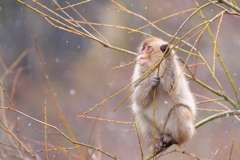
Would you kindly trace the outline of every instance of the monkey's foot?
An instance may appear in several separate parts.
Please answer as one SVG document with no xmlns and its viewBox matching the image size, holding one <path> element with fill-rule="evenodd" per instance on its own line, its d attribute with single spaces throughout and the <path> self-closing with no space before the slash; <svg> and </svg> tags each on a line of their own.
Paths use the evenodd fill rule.
<svg viewBox="0 0 240 160">
<path fill-rule="evenodd" d="M 156 145 L 156 154 L 158 154 L 165 150 L 163 142 L 160 140 Z"/>
<path fill-rule="evenodd" d="M 174 144 L 177 144 L 176 140 L 170 135 L 168 134 L 164 134 L 161 139 L 164 145 L 166 146 Z"/>
<path fill-rule="evenodd" d="M 170 48 L 167 43 L 165 43 L 161 45 L 160 48 L 161 51 L 166 54 L 169 50 Z"/>
<path fill-rule="evenodd" d="M 156 77 L 158 76 L 154 77 L 153 76 L 152 82 L 152 86 L 157 87 L 160 83 L 160 77 Z"/>
<path fill-rule="evenodd" d="M 170 135 L 168 134 L 164 134 L 161 138 L 159 142 L 157 144 L 156 148 L 156 152 L 157 154 L 160 153 L 165 150 L 165 149 L 173 144 L 177 144 L 176 140 Z"/>
</svg>

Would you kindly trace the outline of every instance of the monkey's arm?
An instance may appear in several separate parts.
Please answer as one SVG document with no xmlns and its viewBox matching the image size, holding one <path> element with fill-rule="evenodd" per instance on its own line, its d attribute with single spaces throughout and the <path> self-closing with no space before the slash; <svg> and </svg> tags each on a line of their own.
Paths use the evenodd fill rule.
<svg viewBox="0 0 240 160">
<path fill-rule="evenodd" d="M 160 78 L 158 77 L 150 77 L 141 82 L 134 88 L 134 92 L 133 97 L 134 98 L 137 105 L 143 107 L 147 107 L 153 100 L 154 88 L 158 86 L 160 82 Z"/>
<path fill-rule="evenodd" d="M 171 51 L 171 53 L 168 53 L 170 48 L 168 45 L 169 44 L 164 44 L 160 46 L 161 51 L 168 55 L 165 58 L 162 66 L 164 71 L 162 76 L 164 77 L 161 79 L 161 83 L 163 86 L 164 90 L 170 93 L 171 90 L 175 84 L 178 76 L 179 75 L 178 73 L 179 65 L 176 58 L 178 57 L 174 54 L 174 51 Z"/>
</svg>

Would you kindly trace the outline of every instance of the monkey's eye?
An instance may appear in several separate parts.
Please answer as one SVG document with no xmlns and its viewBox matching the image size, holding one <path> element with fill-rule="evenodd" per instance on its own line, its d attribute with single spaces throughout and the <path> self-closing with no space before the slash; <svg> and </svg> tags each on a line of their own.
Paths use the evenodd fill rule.
<svg viewBox="0 0 240 160">
<path fill-rule="evenodd" d="M 147 48 L 147 50 L 151 50 L 152 48 L 152 46 L 146 46 Z"/>
<path fill-rule="evenodd" d="M 152 46 L 148 45 L 146 46 L 145 47 L 144 45 L 143 50 L 147 50 L 148 51 L 152 49 Z"/>
<path fill-rule="evenodd" d="M 143 46 L 141 51 L 152 51 L 153 49 L 153 47 L 149 45 L 144 45 L 146 46 Z"/>
</svg>

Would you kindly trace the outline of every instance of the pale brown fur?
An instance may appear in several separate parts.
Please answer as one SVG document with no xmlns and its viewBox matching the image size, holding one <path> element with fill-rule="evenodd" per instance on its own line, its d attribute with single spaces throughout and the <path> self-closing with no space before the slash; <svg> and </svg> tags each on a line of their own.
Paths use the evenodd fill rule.
<svg viewBox="0 0 240 160">
<path fill-rule="evenodd" d="M 135 83 L 132 88 L 134 92 L 132 95 L 132 109 L 135 115 L 137 127 L 141 136 L 151 148 L 157 148 L 156 152 L 160 152 L 164 150 L 164 147 L 174 144 L 181 146 L 189 140 L 194 135 L 194 120 L 196 109 L 194 99 L 177 59 L 177 57 L 172 50 L 163 60 L 160 65 L 159 72 L 157 68 L 146 77 L 142 78 Z M 139 51 L 138 61 L 135 66 L 134 72 L 131 80 L 134 81 L 138 79 L 162 59 L 165 53 L 160 50 L 160 46 L 164 45 L 166 42 L 158 38 L 148 38 L 142 42 Z M 154 88 L 156 88 L 156 97 L 155 101 L 156 109 L 155 113 L 156 133 L 156 147 L 153 146 L 154 141 L 153 126 L 153 108 Z M 145 57 L 158 50 L 158 52 L 146 58 Z"/>
</svg>

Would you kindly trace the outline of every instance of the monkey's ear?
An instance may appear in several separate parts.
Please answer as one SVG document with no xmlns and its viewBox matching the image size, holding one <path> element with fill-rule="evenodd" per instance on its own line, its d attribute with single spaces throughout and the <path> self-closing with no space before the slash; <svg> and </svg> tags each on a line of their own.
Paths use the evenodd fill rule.
<svg viewBox="0 0 240 160">
<path fill-rule="evenodd" d="M 168 44 L 166 43 L 165 43 L 161 45 L 160 48 L 161 51 L 166 54 L 166 52 L 167 54 L 170 48 Z"/>
</svg>

